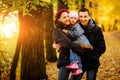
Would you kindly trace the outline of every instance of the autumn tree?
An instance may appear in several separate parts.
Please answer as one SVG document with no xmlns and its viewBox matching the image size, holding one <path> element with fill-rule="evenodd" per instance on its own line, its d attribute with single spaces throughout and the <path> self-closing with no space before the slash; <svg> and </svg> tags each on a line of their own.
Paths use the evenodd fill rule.
<svg viewBox="0 0 120 80">
<path fill-rule="evenodd" d="M 44 33 L 43 18 L 42 16 L 44 12 L 44 7 L 42 7 L 47 5 L 47 4 L 41 1 L 35 1 L 29 0 L 25 1 L 21 0 L 17 1 L 17 0 L 12 1 L 6 0 L 2 2 L 1 10 L 3 10 L 0 12 L 4 12 L 5 16 L 6 15 L 10 12 L 15 11 L 17 10 L 19 14 L 20 27 L 20 31 L 18 39 L 18 41 L 16 49 L 15 54 L 11 68 L 10 76 L 10 80 L 15 80 L 15 73 L 18 60 L 20 51 L 20 47 L 21 49 L 21 54 L 22 52 L 21 59 L 21 75 L 20 79 L 23 80 L 47 80 L 46 70 L 44 54 L 44 43 L 43 45 L 44 37 L 43 39 Z"/>
<path fill-rule="evenodd" d="M 46 71 L 45 63 L 44 52 L 44 46 L 43 42 L 44 40 L 43 36 L 44 36 L 43 28 L 44 30 L 42 20 L 43 20 L 42 15 L 43 10 L 41 6 L 38 6 L 36 11 L 31 11 L 32 16 L 22 16 L 24 15 L 20 14 L 20 22 L 21 26 L 25 28 L 24 33 L 23 31 L 24 35 L 22 42 L 22 56 L 21 63 L 22 61 L 21 66 L 21 80 L 41 80 L 39 79 L 43 80 L 43 79 L 47 80 Z"/>
<path fill-rule="evenodd" d="M 53 42 L 53 35 L 52 37 L 53 33 L 54 26 L 53 13 L 53 5 L 51 4 L 49 5 L 47 5 L 49 6 L 44 8 L 45 12 L 46 13 L 48 14 L 44 14 L 44 19 L 45 17 L 44 22 L 44 27 L 45 33 L 44 31 L 45 35 L 45 45 L 46 57 L 47 61 L 52 62 L 58 61 L 57 60 L 57 58 L 55 48 L 54 50 L 52 46 Z"/>
<path fill-rule="evenodd" d="M 118 24 L 120 24 L 119 19 L 120 21 L 120 15 L 119 17 L 120 11 L 120 10 L 117 10 L 120 8 L 119 4 L 120 6 L 120 3 L 117 2 L 120 1 L 120 0 L 100 0 L 102 1 L 96 0 L 85 0 L 85 7 L 89 9 L 91 14 L 93 15 L 91 15 L 94 20 L 96 20 L 96 21 L 100 26 L 103 30 L 103 31 L 107 31 L 116 30 L 119 28 Z"/>
<path fill-rule="evenodd" d="M 85 7 L 85 0 L 82 0 L 81 8 Z"/>
<path fill-rule="evenodd" d="M 66 0 L 57 0 L 57 10 L 61 9 L 62 8 L 68 8 L 68 1 Z"/>
<path fill-rule="evenodd" d="M 2 56 L 4 59 L 3 50 L 1 48 L 2 45 L 1 40 L 0 38 L 0 80 L 3 80 L 1 79 L 2 71 L 2 58 L 1 60 Z"/>
</svg>

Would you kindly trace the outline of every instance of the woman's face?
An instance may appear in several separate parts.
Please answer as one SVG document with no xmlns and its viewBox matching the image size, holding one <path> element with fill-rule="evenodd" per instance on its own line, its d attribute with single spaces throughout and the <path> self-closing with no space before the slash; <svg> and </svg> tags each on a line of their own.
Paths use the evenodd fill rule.
<svg viewBox="0 0 120 80">
<path fill-rule="evenodd" d="M 70 25 L 70 23 L 69 14 L 67 12 L 63 12 L 62 14 L 61 12 L 61 15 L 59 19 L 57 20 L 60 22 L 64 24 L 65 25 Z"/>
</svg>

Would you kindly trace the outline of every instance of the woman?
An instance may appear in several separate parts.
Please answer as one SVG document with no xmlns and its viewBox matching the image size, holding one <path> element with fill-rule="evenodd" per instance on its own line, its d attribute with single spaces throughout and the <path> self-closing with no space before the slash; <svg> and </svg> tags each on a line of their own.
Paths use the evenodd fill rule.
<svg viewBox="0 0 120 80">
<path fill-rule="evenodd" d="M 59 51 L 58 49 L 59 53 L 59 57 L 58 61 L 57 66 L 59 69 L 58 80 L 68 80 L 69 74 L 70 74 L 70 70 L 66 69 L 65 67 L 70 64 L 69 55 L 70 57 L 70 52 L 69 52 L 71 48 L 74 52 L 75 52 L 80 55 L 83 54 L 82 47 L 81 49 L 80 45 L 74 43 L 68 38 L 67 37 L 62 30 L 64 29 L 68 29 L 67 28 L 70 24 L 69 17 L 69 13 L 67 9 L 60 9 L 56 14 L 56 18 L 55 22 L 56 28 L 55 27 L 53 35 L 54 39 L 54 42 L 57 43 L 61 44 L 62 47 L 61 47 Z M 75 77 L 74 80 L 80 80 L 77 78 L 79 75 L 75 76 L 73 77 Z"/>
</svg>

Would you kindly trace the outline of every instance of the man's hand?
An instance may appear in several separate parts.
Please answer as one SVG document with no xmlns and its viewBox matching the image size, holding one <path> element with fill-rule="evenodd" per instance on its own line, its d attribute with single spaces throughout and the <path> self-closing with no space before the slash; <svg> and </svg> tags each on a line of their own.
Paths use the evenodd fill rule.
<svg viewBox="0 0 120 80">
<path fill-rule="evenodd" d="M 56 44 L 54 41 L 53 46 L 53 48 L 57 49 L 55 50 L 60 50 L 61 46 L 62 47 L 60 44 Z"/>
</svg>

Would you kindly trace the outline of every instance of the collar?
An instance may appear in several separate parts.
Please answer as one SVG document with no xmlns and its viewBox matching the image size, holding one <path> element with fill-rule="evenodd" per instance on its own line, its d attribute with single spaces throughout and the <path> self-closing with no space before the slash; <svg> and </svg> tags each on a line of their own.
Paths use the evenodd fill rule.
<svg viewBox="0 0 120 80">
<path fill-rule="evenodd" d="M 80 22 L 81 27 L 85 30 L 87 29 L 88 30 L 93 30 L 91 29 L 95 28 L 96 23 L 95 22 L 93 19 L 90 19 L 87 26 L 85 28 Z"/>
<path fill-rule="evenodd" d="M 62 24 L 64 23 L 58 22 L 56 19 L 55 23 L 56 27 L 61 29 L 65 29 L 69 27 L 66 27 Z"/>
</svg>

